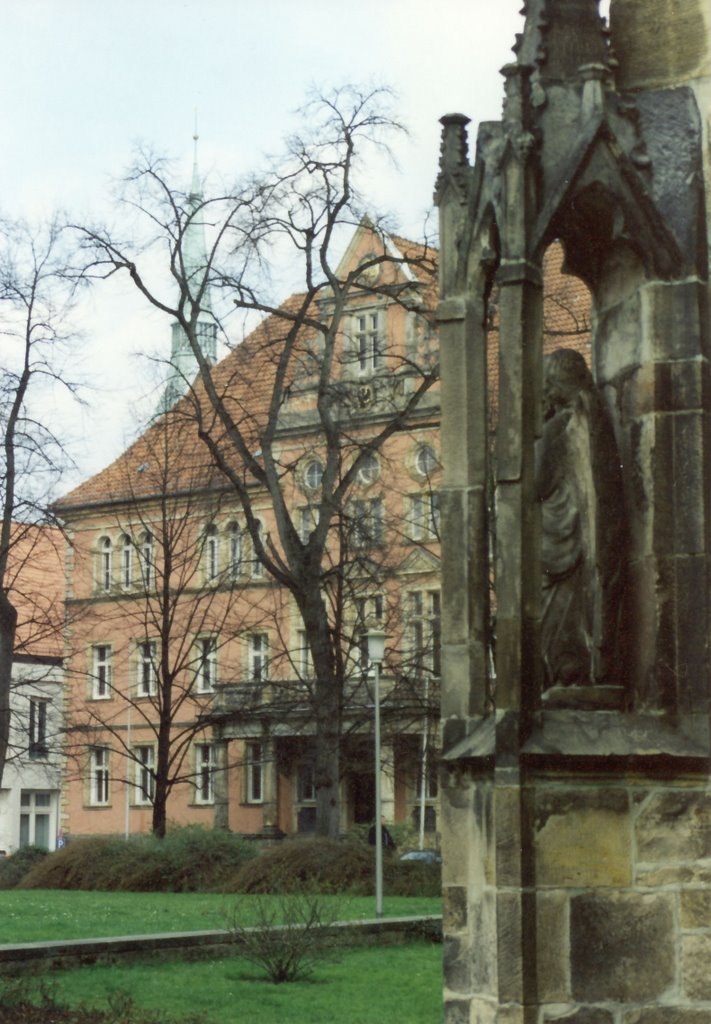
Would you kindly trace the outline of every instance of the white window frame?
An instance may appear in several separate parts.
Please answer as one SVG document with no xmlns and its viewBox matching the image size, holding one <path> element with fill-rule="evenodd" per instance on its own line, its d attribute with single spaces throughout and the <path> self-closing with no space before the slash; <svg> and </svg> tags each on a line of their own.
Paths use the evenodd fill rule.
<svg viewBox="0 0 711 1024">
<path fill-rule="evenodd" d="M 297 653 L 296 668 L 298 673 L 299 679 L 303 681 L 313 679 L 314 675 L 313 657 L 309 645 L 307 637 L 307 633 L 305 629 L 299 629 L 297 632 Z"/>
<path fill-rule="evenodd" d="M 299 509 L 299 534 L 302 544 L 307 545 L 311 534 L 315 528 L 316 524 L 315 508 L 312 506 L 307 506 Z"/>
<path fill-rule="evenodd" d="M 246 800 L 247 804 L 261 804 L 264 800 L 264 744 L 257 740 L 249 740 L 245 742 Z"/>
<path fill-rule="evenodd" d="M 382 497 L 366 499 L 361 498 L 351 501 L 352 530 L 351 528 L 352 544 L 354 549 L 365 550 L 382 546 L 384 530 L 384 505 Z"/>
<path fill-rule="evenodd" d="M 204 694 L 212 693 L 217 683 L 217 638 L 213 636 L 198 637 L 196 644 L 197 648 L 195 687 L 197 693 Z"/>
<path fill-rule="evenodd" d="M 131 589 L 133 585 L 133 543 L 132 539 L 128 534 L 124 534 L 122 542 L 121 557 L 121 586 L 126 590 Z"/>
<path fill-rule="evenodd" d="M 316 492 L 320 489 L 322 482 L 324 470 L 323 465 L 319 459 L 313 458 L 308 461 L 303 472 L 303 482 L 306 489 L 312 492 Z"/>
<path fill-rule="evenodd" d="M 103 536 L 99 542 L 99 562 L 98 581 L 99 589 L 104 592 L 108 592 L 112 589 L 113 581 L 113 544 L 111 538 L 107 536 Z"/>
<path fill-rule="evenodd" d="M 250 681 L 258 683 L 267 681 L 269 674 L 269 641 L 268 634 L 262 631 L 249 634 L 248 639 L 248 676 Z"/>
<path fill-rule="evenodd" d="M 148 806 L 152 805 L 155 795 L 155 747 L 151 744 L 140 744 L 133 747 L 134 767 L 134 804 Z"/>
<path fill-rule="evenodd" d="M 99 643 L 92 646 L 92 672 L 91 676 L 92 684 L 92 699 L 97 700 L 110 699 L 112 695 L 112 669 L 113 653 L 111 644 Z"/>
<path fill-rule="evenodd" d="M 213 583 L 219 579 L 220 571 L 220 555 L 219 536 L 217 528 L 213 523 L 206 528 L 204 542 L 204 554 L 205 576 L 206 582 Z"/>
<path fill-rule="evenodd" d="M 157 642 L 152 640 L 143 640 L 138 643 L 136 658 L 137 675 L 136 680 L 136 693 L 138 697 L 152 697 L 156 695 L 157 689 Z"/>
<path fill-rule="evenodd" d="M 48 735 L 48 724 L 50 701 L 46 698 L 31 696 L 29 700 L 28 743 L 28 752 L 30 757 L 37 758 L 45 757 L 49 754 Z"/>
<path fill-rule="evenodd" d="M 409 499 L 410 511 L 409 519 L 410 529 L 410 538 L 413 542 L 432 541 L 438 539 L 440 522 L 439 499 L 439 493 L 434 490 L 411 495 Z"/>
<path fill-rule="evenodd" d="M 49 851 L 53 848 L 52 826 L 55 815 L 55 804 L 52 792 L 47 790 L 22 789 L 20 795 L 20 847 L 31 845 L 41 846 Z M 46 846 L 42 844 L 41 840 L 37 833 L 39 818 L 43 821 L 46 831 Z"/>
<path fill-rule="evenodd" d="M 153 534 L 148 530 L 143 533 L 140 544 L 140 554 L 139 558 L 140 564 L 142 586 L 147 590 L 152 589 L 155 584 L 155 540 Z"/>
<path fill-rule="evenodd" d="M 91 806 L 107 806 L 110 802 L 109 748 L 104 746 L 91 747 L 89 758 L 89 802 Z"/>
<path fill-rule="evenodd" d="M 253 579 L 263 579 L 265 575 L 265 567 L 257 555 L 256 547 L 253 541 L 251 541 L 252 554 L 251 565 L 251 575 Z M 257 521 L 257 533 L 263 544 L 263 525 L 261 521 Z"/>
<path fill-rule="evenodd" d="M 214 743 L 202 742 L 195 745 L 196 782 L 195 786 L 196 790 L 195 799 L 196 803 L 203 805 L 214 804 L 215 796 L 216 750 Z"/>
<path fill-rule="evenodd" d="M 439 467 L 439 465 L 435 451 L 432 444 L 424 443 L 418 447 L 415 456 L 414 463 L 416 472 L 424 478 L 429 479 L 436 471 Z"/>
<path fill-rule="evenodd" d="M 441 669 L 441 596 L 438 588 L 409 591 L 407 613 L 411 660 L 415 674 L 419 675 L 423 671 L 439 677 Z"/>
<path fill-rule="evenodd" d="M 354 315 L 353 332 L 358 368 L 360 375 L 373 374 L 384 367 L 384 347 L 382 340 L 380 310 L 365 310 Z"/>
<path fill-rule="evenodd" d="M 365 487 L 372 485 L 380 476 L 380 463 L 378 457 L 374 452 L 370 452 L 369 454 L 363 457 L 357 471 L 358 482 Z"/>
<path fill-rule="evenodd" d="M 229 572 L 231 580 L 236 580 L 243 574 L 244 568 L 243 564 L 244 552 L 244 544 L 243 531 L 238 523 L 232 522 L 228 528 L 229 560 Z"/>
</svg>

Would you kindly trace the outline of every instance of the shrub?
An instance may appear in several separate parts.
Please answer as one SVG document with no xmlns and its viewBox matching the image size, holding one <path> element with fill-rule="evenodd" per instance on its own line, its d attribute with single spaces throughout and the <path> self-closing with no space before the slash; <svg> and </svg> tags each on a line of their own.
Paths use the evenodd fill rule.
<svg viewBox="0 0 711 1024">
<path fill-rule="evenodd" d="M 317 965 L 325 959 L 332 959 L 335 954 L 332 938 L 324 933 L 324 928 L 333 922 L 333 911 L 327 911 L 324 903 L 318 895 L 305 891 L 282 894 L 275 899 L 258 896 L 256 904 L 251 904 L 252 915 L 256 912 L 256 924 L 246 928 L 240 922 L 241 914 L 238 900 L 226 917 L 226 925 L 238 947 L 238 955 L 263 969 L 274 984 L 293 982 L 311 977 Z"/>
<path fill-rule="evenodd" d="M 243 866 L 225 886 L 225 891 L 248 893 L 289 893 L 307 888 L 323 893 L 345 892 L 354 895 L 371 895 L 374 891 L 374 849 L 358 840 L 295 839 L 285 841 L 264 851 L 261 855 Z M 384 861 L 384 883 L 389 894 L 400 896 L 438 896 L 441 892 L 441 871 L 439 865 L 413 862 L 400 862 L 397 857 L 385 856 Z"/>
<path fill-rule="evenodd" d="M 32 867 L 45 859 L 48 851 L 35 846 L 27 846 L 20 849 L 10 856 L 0 860 L 0 889 L 10 889 L 16 886 Z"/>
<path fill-rule="evenodd" d="M 344 891 L 364 895 L 372 891 L 373 854 L 370 848 L 358 842 L 323 839 L 292 839 L 267 849 L 258 857 L 243 866 L 225 886 L 225 891 L 248 893 L 285 893 L 301 891 L 306 888 L 324 893 Z"/>
<path fill-rule="evenodd" d="M 132 891 L 220 891 L 224 880 L 256 853 L 252 847 L 238 836 L 219 830 L 208 830 L 196 825 L 170 831 L 163 840 L 150 835 L 131 837 L 127 840 L 117 837 L 96 837 L 74 840 L 62 850 L 50 855 L 23 878 L 19 887 Z"/>
</svg>

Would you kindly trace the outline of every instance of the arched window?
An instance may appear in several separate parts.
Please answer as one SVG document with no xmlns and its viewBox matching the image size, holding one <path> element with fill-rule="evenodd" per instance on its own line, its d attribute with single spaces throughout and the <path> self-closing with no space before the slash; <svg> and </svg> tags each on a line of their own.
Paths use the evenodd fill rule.
<svg viewBox="0 0 711 1024">
<path fill-rule="evenodd" d="M 309 461 L 304 470 L 303 480 L 305 486 L 308 490 L 315 491 L 321 486 L 323 475 L 323 467 L 320 461 L 315 458 Z"/>
<path fill-rule="evenodd" d="M 358 481 L 364 485 L 369 485 L 377 480 L 380 470 L 379 462 L 377 457 L 374 453 L 370 453 L 362 459 L 357 471 Z"/>
<path fill-rule="evenodd" d="M 205 577 L 208 582 L 216 581 L 219 575 L 220 568 L 219 563 L 219 540 L 217 528 L 213 523 L 206 528 L 205 537 L 204 553 L 205 565 Z"/>
<path fill-rule="evenodd" d="M 252 578 L 262 579 L 265 575 L 265 568 L 258 556 L 256 546 L 253 542 L 252 547 L 251 572 Z M 263 545 L 264 541 L 264 535 L 263 524 L 257 521 L 257 534 Z"/>
<path fill-rule="evenodd" d="M 415 456 L 415 467 L 417 471 L 421 476 L 428 477 L 434 472 L 438 465 L 436 455 L 432 446 L 427 443 L 419 447 Z"/>
<path fill-rule="evenodd" d="M 234 522 L 229 525 L 228 531 L 229 559 L 229 571 L 230 579 L 235 580 L 243 573 L 243 534 L 239 524 Z"/>
<path fill-rule="evenodd" d="M 98 582 L 101 589 L 107 592 L 111 589 L 112 583 L 113 557 L 112 540 L 108 537 L 104 537 L 100 540 L 99 547 L 99 561 Z"/>
<path fill-rule="evenodd" d="M 155 582 L 154 539 L 151 531 L 147 531 L 142 535 L 140 550 L 140 562 L 142 582 L 145 588 L 147 589 L 153 586 Z"/>
<path fill-rule="evenodd" d="M 133 543 L 131 537 L 125 533 L 122 539 L 121 562 L 121 583 L 124 589 L 128 589 L 132 586 L 133 580 Z"/>
</svg>

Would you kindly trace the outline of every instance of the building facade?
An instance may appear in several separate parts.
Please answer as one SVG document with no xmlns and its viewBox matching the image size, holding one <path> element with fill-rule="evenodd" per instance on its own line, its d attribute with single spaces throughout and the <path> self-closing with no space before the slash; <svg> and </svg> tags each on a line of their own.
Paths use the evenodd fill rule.
<svg viewBox="0 0 711 1024">
<path fill-rule="evenodd" d="M 63 650 L 64 540 L 59 530 L 47 527 L 28 527 L 16 524 L 10 558 L 11 598 L 19 613 L 13 670 L 9 746 L 0 789 L 0 850 L 8 855 L 29 844 L 53 851 L 61 840 L 61 818 L 62 732 L 64 693 Z"/>
</svg>

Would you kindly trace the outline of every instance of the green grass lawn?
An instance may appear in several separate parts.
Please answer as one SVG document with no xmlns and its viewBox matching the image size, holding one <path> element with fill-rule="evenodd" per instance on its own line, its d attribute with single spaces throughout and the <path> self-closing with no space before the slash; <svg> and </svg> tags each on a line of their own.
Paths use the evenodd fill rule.
<svg viewBox="0 0 711 1024">
<path fill-rule="evenodd" d="M 250 923 L 250 909 L 256 902 L 256 897 L 217 894 L 104 892 L 69 890 L 0 890 L 0 944 L 44 940 L 101 937 L 220 928 L 224 926 L 224 913 L 238 901 L 246 924 Z M 441 902 L 438 898 L 390 897 L 385 894 L 384 915 L 390 917 L 441 913 Z M 335 904 L 334 915 L 337 919 L 366 919 L 374 916 L 374 900 L 370 897 L 331 896 L 323 898 L 328 905 Z"/>
<path fill-rule="evenodd" d="M 203 962 L 83 968 L 56 975 L 57 995 L 61 1002 L 104 1008 L 117 999 L 117 993 L 130 993 L 137 1007 L 163 1011 L 178 1019 L 192 1017 L 210 1024 L 330 1024 L 381 1024 L 385 1021 L 395 1021 L 399 1024 L 429 1024 L 442 1018 L 441 946 L 422 943 L 399 947 L 359 949 L 341 952 L 339 961 L 322 964 L 311 981 L 274 985 L 260 978 L 258 969 L 236 957 Z"/>
</svg>

